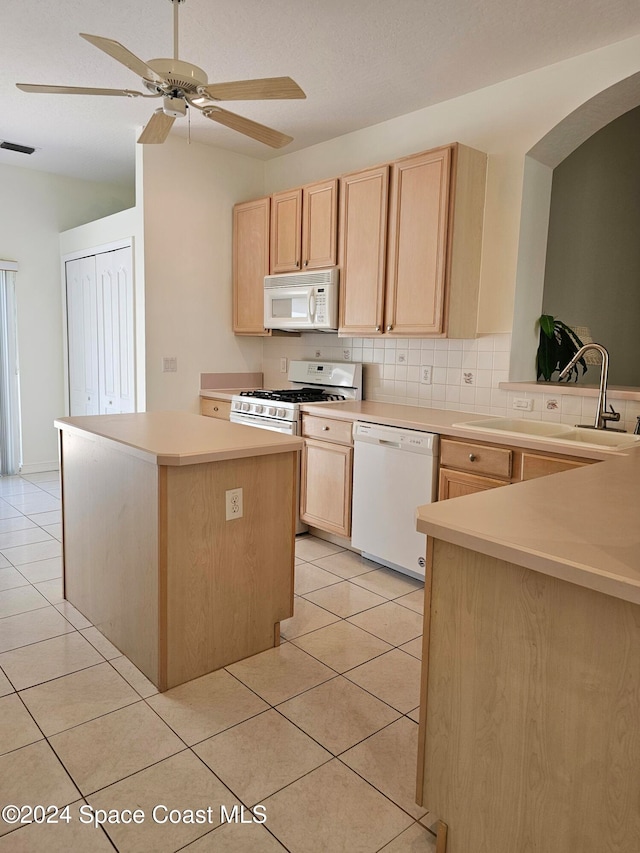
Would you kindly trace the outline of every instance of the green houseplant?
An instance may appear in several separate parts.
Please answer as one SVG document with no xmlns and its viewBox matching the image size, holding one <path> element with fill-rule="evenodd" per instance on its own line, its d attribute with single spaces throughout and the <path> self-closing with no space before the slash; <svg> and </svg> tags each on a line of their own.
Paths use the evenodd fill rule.
<svg viewBox="0 0 640 853">
<path fill-rule="evenodd" d="M 550 315 L 543 314 L 539 319 L 540 335 L 536 359 L 537 379 L 543 379 L 550 382 L 554 371 L 561 371 L 570 361 L 583 344 L 581 340 L 570 327 L 560 320 Z M 582 376 L 587 371 L 587 365 L 585 359 L 581 357 L 566 377 L 567 382 L 571 380 L 577 381 L 580 374 L 578 369 L 582 368 Z"/>
</svg>

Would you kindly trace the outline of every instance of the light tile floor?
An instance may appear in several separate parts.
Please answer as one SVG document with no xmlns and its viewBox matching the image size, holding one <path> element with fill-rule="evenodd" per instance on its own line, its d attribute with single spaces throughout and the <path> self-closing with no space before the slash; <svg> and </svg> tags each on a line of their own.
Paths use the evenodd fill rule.
<svg viewBox="0 0 640 853">
<path fill-rule="evenodd" d="M 434 837 L 424 826 L 430 818 L 414 801 L 422 617 L 422 584 L 310 535 L 296 541 L 295 615 L 281 625 L 283 645 L 161 694 L 83 615 L 61 597 L 60 491 L 56 472 L 22 477 L 0 478 L 0 805 L 68 807 L 69 822 L 9 824 L 0 819 L 0 853 L 89 853 L 107 851 L 258 853 L 356 853 L 436 851 Z M 84 821 L 101 809 L 121 819 L 96 828 Z M 123 823 L 125 809 L 142 809 L 143 823 Z M 246 822 L 220 824 L 220 805 L 232 813 Z M 267 823 L 253 822 L 249 808 L 263 805 Z M 206 822 L 188 818 L 198 808 Z"/>
</svg>

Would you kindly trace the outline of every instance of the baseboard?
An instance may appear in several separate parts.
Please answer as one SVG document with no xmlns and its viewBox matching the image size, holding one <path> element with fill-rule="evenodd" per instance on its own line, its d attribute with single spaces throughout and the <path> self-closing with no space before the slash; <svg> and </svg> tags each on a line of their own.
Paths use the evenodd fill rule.
<svg viewBox="0 0 640 853">
<path fill-rule="evenodd" d="M 27 475 L 52 471 L 59 471 L 59 463 L 57 459 L 55 461 L 36 463 L 29 464 L 21 466 L 20 473 L 22 475 Z"/>
<path fill-rule="evenodd" d="M 354 548 L 351 544 L 351 540 L 332 533 L 315 528 L 310 526 L 308 530 L 309 534 L 317 538 L 324 540 L 348 550 L 351 550 L 359 554 L 361 550 Z"/>
</svg>

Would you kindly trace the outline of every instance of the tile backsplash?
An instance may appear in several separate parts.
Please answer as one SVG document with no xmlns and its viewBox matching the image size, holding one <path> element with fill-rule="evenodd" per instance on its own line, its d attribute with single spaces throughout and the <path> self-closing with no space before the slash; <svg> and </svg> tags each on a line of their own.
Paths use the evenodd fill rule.
<svg viewBox="0 0 640 853">
<path fill-rule="evenodd" d="M 448 409 L 485 415 L 524 417 L 571 424 L 593 422 L 597 401 L 596 397 L 561 394 L 555 385 L 549 393 L 537 391 L 509 391 L 498 388 L 499 384 L 508 381 L 511 335 L 507 333 L 484 335 L 472 340 L 443 339 L 345 338 L 329 333 L 304 333 L 299 337 L 274 337 L 264 339 L 263 368 L 265 387 L 279 388 L 287 385 L 286 372 L 281 371 L 282 359 L 308 359 L 362 362 L 364 366 L 364 399 L 407 405 Z M 640 401 L 615 400 L 615 409 L 621 413 L 621 426 L 631 433 L 640 414 Z M 533 411 L 514 411 L 514 399 L 527 399 L 533 402 Z"/>
</svg>

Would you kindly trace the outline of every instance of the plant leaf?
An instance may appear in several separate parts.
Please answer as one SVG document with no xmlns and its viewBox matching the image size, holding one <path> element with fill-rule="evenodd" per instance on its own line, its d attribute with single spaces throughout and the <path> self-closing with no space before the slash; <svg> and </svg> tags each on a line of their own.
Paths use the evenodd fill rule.
<svg viewBox="0 0 640 853">
<path fill-rule="evenodd" d="M 562 321 L 550 315 L 542 315 L 539 319 L 540 331 L 539 344 L 536 359 L 537 380 L 542 377 L 545 381 L 551 381 L 552 376 L 555 371 L 561 371 L 572 359 L 583 343 L 571 328 Z M 568 382 L 572 379 L 577 382 L 580 374 L 578 369 L 582 368 L 582 376 L 587 371 L 587 365 L 585 359 L 581 357 L 564 379 Z"/>
<path fill-rule="evenodd" d="M 542 314 L 539 320 L 541 329 L 548 338 L 552 338 L 554 334 L 555 327 L 555 323 L 553 315 L 546 315 Z"/>
</svg>

